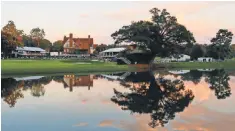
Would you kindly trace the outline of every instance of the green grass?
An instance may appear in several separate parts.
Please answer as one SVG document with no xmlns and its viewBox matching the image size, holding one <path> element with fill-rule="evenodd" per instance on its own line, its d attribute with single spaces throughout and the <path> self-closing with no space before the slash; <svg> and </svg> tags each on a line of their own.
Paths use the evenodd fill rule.
<svg viewBox="0 0 235 131">
<path fill-rule="evenodd" d="M 235 60 L 227 60 L 229 61 L 219 62 L 175 62 L 167 63 L 164 65 L 168 68 L 172 68 L 185 69 L 199 69 L 214 68 L 218 68 L 231 69 L 235 69 Z"/>
<path fill-rule="evenodd" d="M 118 65 L 115 63 L 108 62 L 88 61 L 68 60 L 1 60 L 1 67 L 2 75 L 18 75 L 23 74 L 27 75 L 31 74 L 35 75 L 40 74 L 51 74 L 70 73 L 85 73 L 104 72 L 108 72 L 113 71 L 111 72 L 119 71 L 123 71 L 130 70 L 130 68 L 126 65 Z"/>
</svg>

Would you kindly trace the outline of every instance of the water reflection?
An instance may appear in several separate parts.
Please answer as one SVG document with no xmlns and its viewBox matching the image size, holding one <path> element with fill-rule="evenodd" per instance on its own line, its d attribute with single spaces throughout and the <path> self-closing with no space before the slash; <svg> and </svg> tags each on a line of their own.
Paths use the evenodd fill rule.
<svg viewBox="0 0 235 131">
<path fill-rule="evenodd" d="M 218 99 L 224 99 L 230 96 L 231 94 L 231 88 L 228 82 L 230 80 L 229 75 L 224 69 L 216 69 L 204 70 L 200 69 L 198 70 L 192 70 L 189 72 L 179 74 L 175 74 L 175 76 L 181 76 L 181 79 L 185 81 L 191 81 L 195 84 L 198 84 L 201 80 L 202 76 L 203 77 L 207 78 L 204 80 L 209 84 L 209 88 L 214 91 L 215 91 L 215 94 Z"/>
<path fill-rule="evenodd" d="M 88 91 L 93 85 L 93 75 L 81 76 L 69 75 L 65 75 L 63 76 L 56 76 L 50 77 L 52 76 L 45 77 L 41 76 L 37 76 L 18 78 L 3 78 L 1 79 L 2 83 L 1 87 L 1 95 L 3 99 L 10 107 L 14 107 L 18 99 L 23 98 L 24 98 L 22 91 L 30 90 L 32 96 L 37 97 L 44 96 L 44 95 L 46 92 L 44 86 L 48 84 L 53 80 L 59 83 L 63 83 L 64 87 L 65 88 L 69 88 L 71 92 L 73 91 L 73 87 L 88 87 Z"/>
<path fill-rule="evenodd" d="M 139 80 L 138 82 L 140 82 L 140 86 L 137 88 L 133 86 L 127 88 L 131 88 L 132 92 L 130 93 L 120 92 L 115 89 L 114 90 L 115 96 L 114 96 L 110 99 L 115 103 L 122 107 L 123 110 L 129 110 L 133 113 L 141 113 L 139 114 L 145 113 L 150 114 L 152 120 L 149 124 L 149 126 L 153 127 L 153 128 L 160 125 L 164 127 L 164 124 L 168 123 L 169 120 L 174 119 L 175 115 L 176 112 L 180 112 L 184 110 L 184 108 L 188 106 L 191 101 L 193 100 L 194 96 L 191 90 L 186 90 L 182 81 L 178 80 L 171 81 L 163 78 L 155 79 L 154 75 L 149 72 L 144 77 L 140 74 L 136 74 L 134 78 L 151 78 L 143 81 Z M 135 79 L 135 83 L 136 81 L 138 79 Z"/>
<path fill-rule="evenodd" d="M 230 96 L 231 94 L 231 87 L 230 87 L 228 82 L 230 79 L 228 73 L 225 72 L 225 70 L 221 69 L 217 70 L 215 70 L 211 72 L 207 73 L 208 74 L 206 78 L 206 82 L 210 83 L 210 89 L 214 90 L 215 91 L 215 95 L 216 95 L 218 99 L 224 99 Z"/>
<path fill-rule="evenodd" d="M 107 79 L 102 86 L 106 86 L 111 92 L 107 92 L 103 87 L 102 93 L 110 94 L 107 98 L 104 99 L 106 103 L 111 103 L 121 108 L 120 112 L 128 111 L 128 116 L 133 116 L 136 114 L 146 115 L 150 117 L 150 120 L 145 120 L 150 128 L 156 128 L 159 126 L 167 126 L 170 122 L 177 119 L 176 115 L 182 112 L 187 112 L 197 108 L 192 104 L 196 97 L 196 93 L 192 91 L 193 89 L 188 87 L 184 84 L 187 81 L 193 81 L 191 85 L 195 85 L 195 89 L 203 80 L 210 86 L 204 88 L 212 91 L 214 96 L 218 99 L 226 99 L 230 97 L 232 93 L 231 90 L 231 85 L 229 85 L 229 81 L 231 82 L 228 72 L 222 69 L 216 69 L 214 70 L 202 70 L 180 71 L 162 72 L 158 75 L 148 72 L 129 72 L 98 75 L 89 75 L 81 76 L 75 75 L 51 76 L 24 77 L 22 78 L 2 78 L 1 93 L 3 102 L 7 103 L 11 107 L 17 108 L 17 101 L 21 101 L 28 97 L 25 92 L 29 92 L 29 94 L 36 99 L 40 98 L 53 99 L 48 93 L 50 89 L 46 88 L 46 86 L 53 81 L 57 84 L 61 84 L 60 88 L 70 94 L 69 96 L 79 90 L 84 92 L 85 91 L 90 92 L 83 95 L 85 97 L 95 97 L 99 98 L 102 94 L 96 96 L 92 96 L 93 90 L 98 90 L 96 84 L 102 79 Z M 63 104 L 67 102 L 69 106 L 77 105 L 79 103 L 66 101 L 66 99 Z M 112 86 L 113 82 L 119 84 L 118 86 Z M 170 79 L 168 76 L 174 75 L 174 79 Z M 106 84 L 108 79 L 111 83 L 110 85 Z M 97 103 L 93 103 L 93 106 L 98 105 Z M 60 96 L 62 101 L 64 96 Z M 49 104 L 53 106 L 53 101 Z M 133 115 L 129 115 L 130 111 Z M 52 90 L 57 90 L 57 87 Z M 97 83 L 94 82 L 95 79 Z M 77 96 L 72 98 L 79 97 Z"/>
<path fill-rule="evenodd" d="M 195 70 L 191 70 L 189 71 L 191 72 L 180 75 L 182 76 L 182 80 L 191 81 L 195 84 L 198 84 L 200 82 L 203 75 L 203 72 L 201 71 Z"/>
<path fill-rule="evenodd" d="M 24 97 L 21 91 L 22 91 L 22 84 L 20 83 L 16 83 L 18 82 L 14 79 L 10 78 L 5 78 L 7 79 L 1 79 L 1 84 L 2 82 L 1 88 L 2 86 L 1 91 L 1 96 L 6 103 L 11 107 L 15 107 L 14 106 L 16 103 L 17 99 L 24 98 Z"/>
</svg>

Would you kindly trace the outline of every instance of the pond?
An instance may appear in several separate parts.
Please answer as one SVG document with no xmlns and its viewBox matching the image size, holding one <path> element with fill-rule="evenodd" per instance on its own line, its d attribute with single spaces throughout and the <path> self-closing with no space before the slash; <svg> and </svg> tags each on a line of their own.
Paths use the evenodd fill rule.
<svg viewBox="0 0 235 131">
<path fill-rule="evenodd" d="M 2 104 L 1 116 L 2 120 L 2 131 L 79 131 L 91 131 L 95 130 L 100 131 L 150 131 L 155 130 L 166 131 L 181 131 L 185 130 L 189 131 L 231 131 L 235 129 L 235 71 L 231 70 L 217 69 L 200 69 L 196 70 L 190 70 L 142 72 L 122 72 L 96 75 L 92 74 L 80 76 L 79 75 L 67 74 L 60 76 L 47 76 L 39 75 L 23 77 L 14 77 L 8 78 L 2 76 L 1 92 Z"/>
</svg>

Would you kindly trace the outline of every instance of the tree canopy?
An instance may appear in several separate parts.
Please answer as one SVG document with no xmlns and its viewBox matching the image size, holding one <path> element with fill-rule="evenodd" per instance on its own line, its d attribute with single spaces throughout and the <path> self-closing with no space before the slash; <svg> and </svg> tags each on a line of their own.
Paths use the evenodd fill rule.
<svg viewBox="0 0 235 131">
<path fill-rule="evenodd" d="M 135 42 L 137 45 L 142 46 L 151 50 L 152 54 L 155 55 L 164 56 L 168 56 L 172 54 L 176 54 L 181 52 L 183 47 L 184 49 L 187 44 L 192 44 L 196 41 L 195 40 L 192 33 L 183 25 L 177 22 L 177 21 L 176 17 L 170 15 L 170 14 L 166 9 L 160 10 L 158 8 L 154 8 L 149 11 L 152 15 L 152 17 L 151 21 L 142 21 L 132 22 L 130 25 L 124 26 L 122 28 L 115 32 L 111 35 L 115 41 L 115 44 L 119 44 L 123 42 Z"/>
<path fill-rule="evenodd" d="M 211 39 L 211 46 L 210 44 L 212 52 L 217 52 L 218 54 L 219 59 L 223 59 L 230 56 L 232 51 L 230 46 L 232 41 L 233 33 L 229 31 L 226 29 L 220 29 L 216 34 L 216 36 L 215 37 Z"/>
<path fill-rule="evenodd" d="M 40 40 L 40 42 L 39 47 L 48 51 L 49 51 L 52 46 L 52 44 L 49 40 L 45 39 L 44 39 Z"/>
<path fill-rule="evenodd" d="M 18 30 L 16 27 L 16 26 L 13 21 L 10 21 L 2 28 L 1 33 L 1 48 L 3 53 L 3 57 L 11 57 L 11 52 L 16 49 L 17 46 L 23 46 L 24 42 L 23 44 L 21 37 L 23 33 L 23 31 L 22 30 Z"/>
<path fill-rule="evenodd" d="M 63 51 L 63 44 L 61 40 L 57 40 L 59 41 L 54 42 L 51 48 L 51 51 L 59 52 Z"/>
<path fill-rule="evenodd" d="M 197 44 L 193 46 L 190 54 L 191 58 L 191 59 L 196 60 L 200 57 L 202 57 L 204 54 L 203 50 L 201 45 Z"/>
<path fill-rule="evenodd" d="M 18 30 L 16 27 L 15 23 L 14 22 L 10 20 L 9 22 L 8 20 L 8 22 L 2 29 L 3 32 L 9 34 L 13 37 L 17 38 L 17 37 L 22 35 L 23 34 L 23 30 Z"/>
<path fill-rule="evenodd" d="M 38 28 L 34 28 L 30 31 L 30 35 L 32 39 L 37 41 L 38 47 L 39 45 L 39 41 L 43 39 L 44 39 L 45 34 L 44 29 L 41 29 L 37 27 Z"/>
</svg>

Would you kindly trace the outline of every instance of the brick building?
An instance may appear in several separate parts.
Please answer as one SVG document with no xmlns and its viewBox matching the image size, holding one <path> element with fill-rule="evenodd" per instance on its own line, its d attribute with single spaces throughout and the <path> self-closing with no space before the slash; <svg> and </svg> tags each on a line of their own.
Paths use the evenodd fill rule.
<svg viewBox="0 0 235 131">
<path fill-rule="evenodd" d="M 70 33 L 69 37 L 64 36 L 63 42 L 64 52 L 64 53 L 71 54 L 93 54 L 93 52 L 95 48 L 98 45 L 94 44 L 93 38 L 90 37 L 90 35 L 88 35 L 88 38 L 74 38 L 72 33 Z"/>
</svg>

